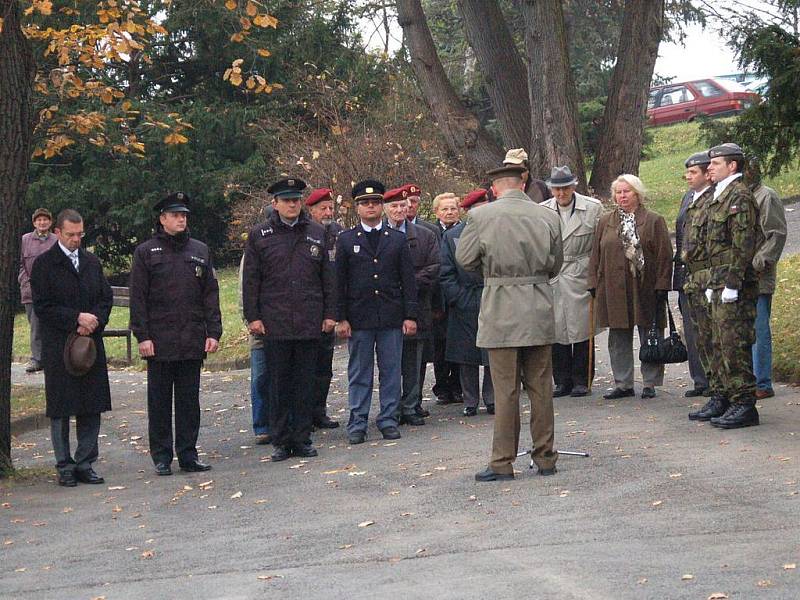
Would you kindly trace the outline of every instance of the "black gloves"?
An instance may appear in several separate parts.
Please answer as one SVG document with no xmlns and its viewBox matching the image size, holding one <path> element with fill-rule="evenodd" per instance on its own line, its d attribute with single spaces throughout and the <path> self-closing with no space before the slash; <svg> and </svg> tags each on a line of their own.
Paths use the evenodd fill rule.
<svg viewBox="0 0 800 600">
<path fill-rule="evenodd" d="M 592 297 L 593 299 L 596 295 L 596 289 L 594 288 L 592 288 L 588 290 Z"/>
</svg>

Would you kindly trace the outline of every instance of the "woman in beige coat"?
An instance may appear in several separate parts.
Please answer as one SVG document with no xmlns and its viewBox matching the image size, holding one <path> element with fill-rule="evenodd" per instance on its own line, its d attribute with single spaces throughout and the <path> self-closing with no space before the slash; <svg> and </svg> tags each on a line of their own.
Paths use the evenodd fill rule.
<svg viewBox="0 0 800 600">
<path fill-rule="evenodd" d="M 646 192 L 641 180 L 634 175 L 622 174 L 611 184 L 611 193 L 617 209 L 602 216 L 597 227 L 589 269 L 589 290 L 595 297 L 595 311 L 597 327 L 609 327 L 609 353 L 616 387 L 603 398 L 612 399 L 634 396 L 633 381 L 633 356 L 632 339 L 634 326 L 638 329 L 641 344 L 657 313 L 660 330 L 665 326 L 665 303 L 671 284 L 672 260 L 672 247 L 664 218 L 646 209 L 643 204 Z M 663 385 L 664 366 L 659 364 L 642 363 L 641 370 L 643 383 L 642 398 L 655 398 L 655 386 Z"/>
<path fill-rule="evenodd" d="M 552 348 L 554 389 L 553 397 L 568 396 L 579 397 L 588 395 L 589 370 L 594 370 L 594 365 L 589 365 L 589 341 L 590 335 L 589 310 L 591 297 L 588 288 L 589 265 L 597 223 L 602 211 L 602 205 L 598 200 L 576 193 L 577 179 L 567 166 L 553 168 L 550 179 L 546 182 L 554 196 L 541 204 L 556 211 L 560 216 L 564 259 L 559 275 L 552 283 L 554 297 L 556 341 Z"/>
</svg>

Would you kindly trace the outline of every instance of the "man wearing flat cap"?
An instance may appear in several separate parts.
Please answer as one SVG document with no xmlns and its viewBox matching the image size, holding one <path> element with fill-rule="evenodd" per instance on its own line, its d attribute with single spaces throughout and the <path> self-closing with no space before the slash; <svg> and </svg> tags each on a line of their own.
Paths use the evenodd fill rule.
<svg viewBox="0 0 800 600">
<path fill-rule="evenodd" d="M 710 327 L 710 315 L 704 295 L 705 289 L 705 281 L 701 287 L 695 283 L 704 275 L 692 277 L 688 266 L 683 258 L 684 248 L 692 248 L 693 269 L 698 259 L 697 251 L 699 231 L 692 232 L 692 224 L 697 214 L 701 211 L 707 199 L 713 197 L 713 186 L 708 169 L 709 159 L 707 151 L 692 154 L 685 162 L 685 178 L 690 187 L 682 199 L 676 221 L 675 253 L 672 289 L 678 292 L 679 309 L 682 315 L 684 336 L 688 355 L 689 372 L 694 386 L 684 393 L 684 397 L 699 397 L 711 392 L 710 380 L 716 376 L 709 368 L 708 362 L 711 355 L 705 346 L 711 342 Z M 702 322 L 703 336 L 699 337 L 699 326 Z M 698 317 L 694 317 L 694 306 L 700 313 Z"/>
<path fill-rule="evenodd" d="M 705 242 L 707 264 L 703 265 L 708 269 L 704 294 L 710 307 L 713 351 L 717 358 L 720 392 L 712 397 L 701 410 L 690 414 L 689 418 L 695 420 L 709 420 L 714 427 L 728 429 L 759 425 L 759 417 L 756 407 L 756 387 L 752 361 L 752 346 L 755 340 L 755 321 L 758 292 L 758 277 L 752 263 L 761 236 L 756 205 L 752 193 L 742 180 L 745 156 L 737 144 L 727 143 L 710 148 L 708 172 L 716 187 L 705 208 L 707 232 Z"/>
<path fill-rule="evenodd" d="M 556 211 L 560 219 L 564 259 L 558 278 L 553 284 L 556 324 L 556 342 L 552 345 L 554 386 L 553 397 L 567 396 L 581 397 L 589 394 L 588 383 L 595 366 L 589 363 L 589 348 L 595 333 L 590 330 L 589 318 L 591 295 L 588 290 L 589 266 L 596 227 L 602 212 L 602 205 L 598 200 L 575 192 L 578 182 L 568 166 L 557 166 L 552 169 L 550 178 L 546 183 L 554 196 L 541 204 L 546 207 Z"/>
<path fill-rule="evenodd" d="M 51 436 L 58 475 L 58 485 L 73 487 L 78 483 L 100 484 L 105 481 L 92 468 L 98 457 L 98 437 L 102 412 L 111 410 L 111 399 L 102 333 L 108 322 L 112 306 L 113 294 L 97 258 L 83 249 L 80 245 L 85 234 L 83 218 L 76 210 L 64 209 L 57 216 L 54 230 L 57 242 L 33 262 L 30 280 L 34 309 L 42 324 L 42 362 L 45 377 L 46 415 L 51 419 Z M 77 446 L 73 455 L 70 451 L 70 416 L 76 417 Z M 68 341 L 75 335 L 92 340 L 81 340 L 73 352 L 66 348 Z"/>
<path fill-rule="evenodd" d="M 465 226 L 463 221 L 444 234 L 442 241 L 439 282 L 443 300 L 447 306 L 447 331 L 445 359 L 457 365 L 464 402 L 463 415 L 467 417 L 477 416 L 481 396 L 488 414 L 495 413 L 494 394 L 487 350 L 476 347 L 481 294 L 483 289 L 483 279 L 479 273 L 465 270 L 455 259 L 456 249 Z M 462 200 L 459 207 L 468 212 L 486 204 L 492 196 L 489 190 L 481 188 L 468 193 Z M 480 368 L 482 364 L 484 368 L 482 387 L 480 383 Z"/>
<path fill-rule="evenodd" d="M 401 397 L 401 368 L 403 337 L 416 335 L 417 293 L 413 263 L 405 235 L 384 225 L 382 221 L 384 185 L 379 181 L 368 179 L 356 183 L 352 190 L 352 196 L 360 222 L 354 228 L 341 232 L 336 245 L 337 335 L 347 339 L 350 354 L 348 368 L 350 418 L 347 426 L 349 443 L 356 444 L 365 443 L 373 386 L 374 361 L 377 353 L 380 388 L 380 409 L 376 423 L 384 439 L 400 439 L 397 416 Z"/>
<path fill-rule="evenodd" d="M 222 322 L 219 301 L 219 288 L 209 249 L 206 244 L 189 236 L 188 221 L 190 198 L 183 191 L 168 195 L 154 206 L 158 218 L 155 235 L 135 249 L 130 280 L 130 329 L 138 340 L 140 356 L 147 361 L 148 385 L 148 426 L 150 453 L 157 475 L 172 475 L 171 464 L 176 453 L 181 470 L 189 472 L 207 471 L 212 467 L 198 460 L 197 442 L 200 424 L 199 388 L 201 367 L 206 355 L 217 351 L 222 333 Z M 172 424 L 174 396 L 175 435 Z"/>
<path fill-rule="evenodd" d="M 339 422 L 330 418 L 327 413 L 327 399 L 333 374 L 332 367 L 335 345 L 335 332 L 322 332 L 321 341 L 316 364 L 314 393 L 312 403 L 313 427 L 320 429 L 330 429 L 339 427 Z M 324 245 L 327 250 L 326 257 L 335 271 L 335 243 L 343 228 L 334 220 L 335 208 L 333 189 L 328 188 L 319 188 L 311 191 L 305 202 L 306 207 L 313 221 L 325 228 L 325 241 Z"/>
<path fill-rule="evenodd" d="M 55 235 L 50 232 L 52 224 L 52 216 L 49 210 L 42 208 L 37 208 L 32 215 L 32 222 L 34 230 L 22 236 L 21 245 L 20 269 L 18 276 L 21 298 L 30 327 L 30 337 L 31 359 L 25 368 L 26 372 L 30 373 L 42 370 L 41 361 L 42 343 L 39 320 L 33 308 L 33 302 L 30 281 L 33 263 L 36 258 L 56 244 L 57 240 Z"/>
<path fill-rule="evenodd" d="M 548 282 L 559 273 L 563 260 L 560 218 L 554 211 L 533 202 L 523 191 L 523 166 L 505 165 L 488 173 L 497 200 L 471 211 L 456 251 L 456 259 L 466 270 L 481 271 L 484 281 L 478 325 L 477 346 L 488 350 L 495 396 L 496 411 L 491 459 L 488 467 L 474 476 L 478 482 L 514 479 L 513 464 L 518 450 L 520 426 L 519 398 L 521 378 L 531 402 L 530 426 L 533 445 L 532 456 L 540 475 L 553 475 L 556 471 L 557 454 L 554 449 L 554 426 L 551 346 L 555 339 L 555 320 L 552 290 Z"/>
<path fill-rule="evenodd" d="M 303 210 L 302 192 L 307 185 L 298 178 L 285 178 L 271 185 L 267 190 L 273 197 L 274 211 L 265 223 L 254 228 L 248 236 L 243 267 L 243 310 L 251 334 L 263 336 L 269 386 L 267 393 L 272 441 L 275 449 L 272 455 L 272 462 L 284 461 L 291 456 L 312 457 L 319 453 L 309 441 L 313 423 L 312 406 L 314 399 L 318 353 L 323 333 L 330 333 L 335 326 L 334 273 L 324 227 L 311 219 Z"/>
</svg>

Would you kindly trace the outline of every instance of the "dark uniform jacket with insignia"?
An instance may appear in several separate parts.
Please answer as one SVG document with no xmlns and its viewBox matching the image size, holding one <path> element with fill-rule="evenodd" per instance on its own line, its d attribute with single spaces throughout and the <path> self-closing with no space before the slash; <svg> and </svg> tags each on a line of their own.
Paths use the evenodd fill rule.
<svg viewBox="0 0 800 600">
<path fill-rule="evenodd" d="M 222 322 L 219 303 L 219 288 L 207 244 L 184 235 L 172 236 L 162 230 L 149 240 L 139 245 L 135 250 L 130 278 L 130 328 L 140 343 L 149 340 L 153 341 L 155 356 L 151 359 L 159 361 L 195 360 L 205 358 L 205 339 L 210 338 L 220 340 L 222 333 Z"/>
<path fill-rule="evenodd" d="M 329 252 L 331 248 L 326 246 L 326 228 L 312 221 L 305 212 L 301 212 L 295 226 L 284 224 L 277 211 L 273 211 L 266 223 L 255 228 L 249 234 L 244 256 L 242 294 L 244 317 L 247 322 L 263 321 L 266 331 L 265 339 L 288 340 L 320 339 L 323 320 L 335 318 L 335 298 L 334 271 Z"/>
<path fill-rule="evenodd" d="M 403 233 L 383 226 L 377 237 L 377 247 L 373 248 L 361 224 L 340 234 L 336 246 L 336 275 L 338 304 L 336 314 L 337 321 L 347 320 L 353 329 L 380 329 L 401 328 L 404 320 L 416 320 L 418 315 L 417 292 L 413 261 L 406 237 Z"/>
</svg>

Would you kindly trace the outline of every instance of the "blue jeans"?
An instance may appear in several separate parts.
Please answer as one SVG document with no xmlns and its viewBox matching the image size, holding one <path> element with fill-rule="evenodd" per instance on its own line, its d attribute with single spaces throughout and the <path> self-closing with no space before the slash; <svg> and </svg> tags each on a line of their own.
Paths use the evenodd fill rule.
<svg viewBox="0 0 800 600">
<path fill-rule="evenodd" d="M 267 406 L 267 397 L 266 390 L 268 389 L 267 368 L 267 364 L 265 354 L 263 348 L 255 348 L 250 351 L 251 365 L 251 397 L 253 428 L 255 435 L 269 435 L 269 422 Z"/>
<path fill-rule="evenodd" d="M 347 426 L 348 433 L 366 432 L 373 388 L 374 366 L 376 352 L 378 366 L 380 411 L 375 423 L 379 429 L 399 425 L 396 416 L 399 410 L 401 395 L 401 368 L 403 337 L 401 329 L 367 329 L 353 331 L 348 343 L 349 355 L 348 373 L 350 418 Z"/>
<path fill-rule="evenodd" d="M 770 324 L 772 294 L 759 294 L 757 302 L 757 308 L 755 324 L 756 336 L 756 342 L 752 345 L 753 366 L 757 389 L 762 390 L 768 390 L 772 388 L 772 340 Z"/>
</svg>

